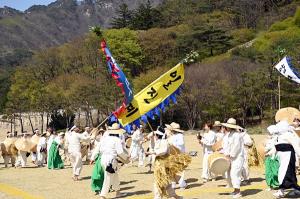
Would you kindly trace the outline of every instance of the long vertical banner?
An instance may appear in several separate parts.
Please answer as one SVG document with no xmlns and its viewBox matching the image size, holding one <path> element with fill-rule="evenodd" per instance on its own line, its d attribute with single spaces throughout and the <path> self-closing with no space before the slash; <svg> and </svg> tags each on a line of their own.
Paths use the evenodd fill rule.
<svg viewBox="0 0 300 199">
<path fill-rule="evenodd" d="M 107 65 L 110 73 L 113 79 L 115 79 L 117 84 L 121 89 L 124 96 L 124 99 L 122 104 L 120 108 L 114 112 L 114 114 L 117 118 L 122 112 L 124 112 L 126 107 L 133 99 L 133 91 L 131 86 L 128 80 L 123 72 L 115 60 L 112 56 L 106 44 L 105 40 L 102 40 L 101 44 L 101 48 L 106 58 Z"/>
<path fill-rule="evenodd" d="M 137 94 L 135 95 L 133 99 L 129 105 L 127 105 L 126 110 L 117 117 L 120 123 L 124 126 L 133 122 L 137 120 L 148 113 L 148 112 L 153 110 L 157 107 L 169 97 L 173 95 L 179 88 L 182 84 L 184 80 L 184 64 L 180 63 L 161 76 Z"/>
</svg>

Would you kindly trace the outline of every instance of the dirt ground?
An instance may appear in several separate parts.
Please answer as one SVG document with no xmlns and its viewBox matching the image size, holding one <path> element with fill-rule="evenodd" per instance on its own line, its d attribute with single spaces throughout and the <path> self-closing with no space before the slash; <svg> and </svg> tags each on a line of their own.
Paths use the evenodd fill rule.
<svg viewBox="0 0 300 199">
<path fill-rule="evenodd" d="M 24 198 L 29 199 L 34 198 L 57 199 L 78 199 L 84 198 L 88 199 L 99 198 L 90 190 L 90 178 L 93 166 L 89 165 L 84 165 L 82 172 L 82 181 L 74 182 L 71 178 L 71 169 L 68 165 L 65 169 L 59 170 L 49 170 L 45 168 L 37 168 L 33 165 L 29 163 L 28 168 L 19 169 L 11 168 L 4 168 L 3 159 L 0 158 L 0 199 Z M 202 149 L 198 143 L 195 135 L 185 135 L 187 151 L 198 151 L 198 156 L 193 158 L 192 163 L 186 171 L 186 180 L 189 186 L 184 191 L 177 189 L 177 193 L 184 196 L 184 198 L 191 199 L 201 198 L 202 199 L 210 198 L 221 199 L 231 198 L 230 193 L 233 190 L 225 188 L 226 183 L 225 180 L 221 179 L 203 184 L 201 178 Z M 148 168 L 140 168 L 133 166 L 122 167 L 120 173 L 121 187 L 121 191 L 127 193 L 126 199 L 140 199 L 153 198 L 152 192 L 153 182 L 153 174 L 147 172 Z M 267 188 L 264 179 L 264 172 L 263 168 L 251 168 L 251 185 L 242 187 L 242 193 L 244 198 L 265 198 L 263 199 L 273 198 L 272 192 L 264 190 Z M 262 134 L 253 136 L 257 143 L 261 143 L 265 138 Z M 108 196 L 113 198 L 113 193 Z"/>
</svg>

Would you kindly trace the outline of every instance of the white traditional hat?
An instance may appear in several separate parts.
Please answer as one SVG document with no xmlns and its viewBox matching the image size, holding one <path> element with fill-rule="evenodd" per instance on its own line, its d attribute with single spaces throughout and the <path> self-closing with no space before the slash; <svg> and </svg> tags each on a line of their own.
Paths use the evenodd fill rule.
<svg viewBox="0 0 300 199">
<path fill-rule="evenodd" d="M 69 130 L 72 131 L 76 128 L 78 127 L 75 125 Z"/>
<path fill-rule="evenodd" d="M 236 124 L 236 120 L 233 118 L 229 118 L 227 121 L 227 123 L 221 123 L 222 126 L 227 127 L 233 129 L 242 129 L 242 127 L 240 127 L 240 126 Z"/>
<path fill-rule="evenodd" d="M 172 131 L 183 133 L 185 131 L 180 129 L 180 125 L 178 123 L 172 122 L 170 125 L 166 124 L 167 129 L 168 129 Z"/>
<path fill-rule="evenodd" d="M 278 134 L 279 133 L 278 129 L 276 125 L 270 125 L 267 129 L 268 131 L 271 135 Z"/>
<path fill-rule="evenodd" d="M 158 135 L 163 136 L 166 134 L 158 130 L 156 130 L 155 132 L 154 130 L 154 134 Z"/>
<path fill-rule="evenodd" d="M 60 136 L 64 136 L 65 134 L 65 132 L 61 132 L 57 135 Z"/>
<path fill-rule="evenodd" d="M 108 132 L 112 134 L 122 134 L 126 132 L 124 129 L 122 129 L 118 123 L 113 123 L 111 127 L 108 127 Z"/>
<path fill-rule="evenodd" d="M 219 121 L 215 121 L 213 126 L 215 127 L 219 127 L 222 126 L 221 122 Z"/>
<path fill-rule="evenodd" d="M 283 108 L 279 110 L 278 110 L 275 116 L 276 123 L 277 122 L 279 122 L 284 120 L 288 122 L 290 124 L 292 124 L 295 119 L 300 119 L 300 111 L 298 109 L 291 107 L 285 107 L 287 108 Z"/>
</svg>

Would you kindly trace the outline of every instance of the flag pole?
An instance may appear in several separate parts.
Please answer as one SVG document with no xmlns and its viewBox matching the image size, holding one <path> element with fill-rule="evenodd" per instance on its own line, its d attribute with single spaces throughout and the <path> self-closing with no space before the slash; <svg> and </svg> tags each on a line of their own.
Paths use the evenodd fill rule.
<svg viewBox="0 0 300 199">
<path fill-rule="evenodd" d="M 154 131 L 151 125 L 147 119 L 147 124 L 148 124 L 152 132 L 154 132 Z"/>
<path fill-rule="evenodd" d="M 278 109 L 281 109 L 281 87 L 280 82 L 281 84 L 280 77 L 281 76 L 278 76 Z"/>
</svg>

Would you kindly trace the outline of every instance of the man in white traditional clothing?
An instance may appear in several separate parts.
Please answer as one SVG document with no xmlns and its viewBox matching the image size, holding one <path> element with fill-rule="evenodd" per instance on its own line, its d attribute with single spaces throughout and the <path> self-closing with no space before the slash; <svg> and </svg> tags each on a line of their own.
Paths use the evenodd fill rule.
<svg viewBox="0 0 300 199">
<path fill-rule="evenodd" d="M 133 125 L 133 129 L 134 129 L 132 137 L 131 135 L 132 142 L 130 148 L 130 154 L 131 162 L 133 162 L 136 160 L 138 160 L 138 167 L 142 167 L 144 164 L 144 159 L 145 155 L 143 147 L 144 136 L 143 133 L 143 128 L 141 125 L 140 128 L 137 128 L 136 125 Z"/>
<path fill-rule="evenodd" d="M 249 148 L 252 147 L 253 143 L 253 141 L 249 134 L 248 134 L 246 129 L 241 129 L 241 135 L 243 139 L 244 149 L 244 163 L 242 171 L 242 183 L 246 185 L 250 184 L 249 177 L 249 173 L 248 156 Z"/>
<path fill-rule="evenodd" d="M 232 193 L 232 197 L 234 198 L 238 198 L 242 196 L 240 190 L 241 180 L 242 174 L 242 170 L 244 163 L 244 150 L 243 139 L 241 134 L 238 130 L 242 128 L 236 124 L 236 120 L 233 118 L 229 118 L 231 119 L 228 119 L 227 123 L 222 123 L 222 126 L 224 126 L 226 131 L 228 132 L 227 145 L 225 149 L 224 148 L 224 153 L 228 159 L 231 163 L 231 166 L 228 177 L 228 182 L 229 186 L 234 188 L 234 192 Z"/>
<path fill-rule="evenodd" d="M 41 136 L 37 145 L 37 164 L 39 167 L 43 167 L 45 162 L 47 150 L 47 146 L 46 133 L 43 133 Z"/>
<path fill-rule="evenodd" d="M 27 154 L 29 150 L 28 149 L 25 151 L 26 150 L 22 151 L 24 150 L 19 150 L 17 160 L 15 165 L 16 169 L 18 167 L 22 167 L 22 168 L 26 167 L 27 161 Z M 22 137 L 21 137 L 23 144 L 25 141 L 30 135 L 27 131 L 26 131 L 25 130 L 22 134 Z"/>
<path fill-rule="evenodd" d="M 81 141 L 89 141 L 90 137 L 89 135 L 85 136 L 85 135 L 79 133 L 80 131 L 78 127 L 74 126 L 73 126 L 70 131 L 71 131 L 67 139 L 68 139 L 68 151 L 70 155 L 70 158 L 71 164 L 73 168 L 73 177 L 72 177 L 74 181 L 78 181 L 82 168 L 82 162 L 81 145 Z"/>
<path fill-rule="evenodd" d="M 148 172 L 151 172 L 153 164 L 154 164 L 155 158 L 154 152 L 155 142 L 155 136 L 154 131 L 153 131 L 149 133 L 145 138 L 144 142 L 149 141 L 149 145 L 146 153 L 148 157 L 148 162 L 149 168 Z"/>
<path fill-rule="evenodd" d="M 204 129 L 206 131 L 203 135 L 203 136 L 199 142 L 203 147 L 203 155 L 202 174 L 202 178 L 204 183 L 209 181 L 210 179 L 211 181 L 211 175 L 209 171 L 208 160 L 209 155 L 213 153 L 212 147 L 216 142 L 216 136 L 215 132 L 211 130 L 213 126 L 211 125 L 213 124 L 205 124 Z"/>
<path fill-rule="evenodd" d="M 91 163 L 93 163 L 98 154 L 101 154 L 101 167 L 105 170 L 104 175 L 104 180 L 100 195 L 100 199 L 105 199 L 109 192 L 111 186 L 116 192 L 116 197 L 120 197 L 125 195 L 120 193 L 120 183 L 119 176 L 118 172 L 119 172 L 117 157 L 121 157 L 123 160 L 127 160 L 129 158 L 123 146 L 122 141 L 119 137 L 126 132 L 124 129 L 121 129 L 119 124 L 115 123 L 110 127 L 109 127 L 105 134 L 101 139 L 99 145 L 98 143 L 93 153 L 91 159 Z"/>
<path fill-rule="evenodd" d="M 38 163 L 37 162 L 37 152 L 32 152 L 31 155 L 33 165 L 34 164 Z M 32 136 L 37 135 L 35 136 L 40 136 L 40 133 L 38 129 L 35 129 Z"/>
<path fill-rule="evenodd" d="M 185 153 L 185 147 L 184 134 L 183 136 L 184 131 L 180 129 L 180 125 L 178 123 L 172 122 L 170 125 L 166 124 L 167 130 L 171 131 L 171 134 L 169 138 L 168 139 L 169 143 L 176 147 L 176 148 L 180 150 L 181 153 Z M 179 186 L 181 189 L 185 189 L 187 185 L 187 184 L 184 179 L 184 175 L 185 173 L 184 171 L 180 174 L 180 178 L 178 182 Z M 176 182 L 172 182 L 172 187 L 175 188 L 176 188 Z"/>
<path fill-rule="evenodd" d="M 276 193 L 272 194 L 277 198 L 281 198 L 285 196 L 284 190 L 291 188 L 295 190 L 294 194 L 300 194 L 300 187 L 297 182 L 296 171 L 296 154 L 300 155 L 300 150 L 299 143 L 298 139 L 295 139 L 295 134 L 292 132 L 288 122 L 283 120 L 276 124 L 279 134 L 277 138 L 275 143 L 275 147 L 279 160 L 279 164 L 280 164 L 278 173 L 279 189 Z"/>
<path fill-rule="evenodd" d="M 85 156 L 86 157 L 86 161 L 89 161 L 89 157 L 90 143 L 88 142 L 84 142 L 86 143 L 82 143 L 81 150 L 82 154 L 82 158 L 83 160 Z M 85 136 L 90 136 L 91 130 L 91 128 L 89 127 L 85 127 L 85 131 L 82 134 Z"/>
</svg>

